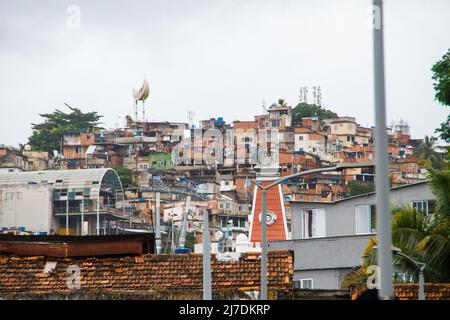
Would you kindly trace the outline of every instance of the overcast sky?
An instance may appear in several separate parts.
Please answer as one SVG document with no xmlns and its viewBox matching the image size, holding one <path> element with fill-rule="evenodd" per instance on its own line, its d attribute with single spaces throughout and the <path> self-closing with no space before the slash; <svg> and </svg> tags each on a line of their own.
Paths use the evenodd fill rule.
<svg viewBox="0 0 450 320">
<path fill-rule="evenodd" d="M 50 112 L 56 108 L 65 109 L 64 102 L 88 112 L 94 110 L 104 115 L 105 128 L 123 127 L 124 117 L 133 109 L 132 89 L 140 86 L 145 75 L 150 84 L 150 97 L 147 103 L 148 120 L 188 122 L 188 109 L 196 112 L 195 121 L 223 115 L 227 122 L 253 119 L 253 115 L 262 113 L 261 100 L 269 104 L 283 97 L 293 106 L 298 103 L 299 87 L 321 85 L 324 106 L 343 116 L 354 116 L 361 125 L 373 125 L 372 40 L 370 27 L 370 0 L 272 0 L 250 0 L 92 1 L 41 1 L 1 0 L 0 5 L 0 143 L 14 145 L 26 141 L 31 132 L 30 123 L 40 121 L 39 113 Z M 450 47 L 450 0 L 385 0 L 385 36 L 388 120 L 408 120 L 414 138 L 433 133 L 449 111 L 435 101 L 430 68 Z M 80 8 L 80 29 L 73 28 L 76 15 L 66 12 L 71 4 Z"/>
</svg>

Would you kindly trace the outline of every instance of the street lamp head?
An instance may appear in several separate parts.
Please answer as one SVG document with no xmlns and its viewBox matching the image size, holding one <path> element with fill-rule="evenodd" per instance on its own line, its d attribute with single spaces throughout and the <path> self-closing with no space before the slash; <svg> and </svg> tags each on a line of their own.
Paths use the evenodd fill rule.
<svg viewBox="0 0 450 320">
<path fill-rule="evenodd" d="M 392 246 L 391 248 L 392 252 L 396 254 L 398 253 L 402 253 L 401 249 L 397 247 Z M 378 250 L 378 245 L 376 245 L 372 248 L 375 250 Z"/>
</svg>

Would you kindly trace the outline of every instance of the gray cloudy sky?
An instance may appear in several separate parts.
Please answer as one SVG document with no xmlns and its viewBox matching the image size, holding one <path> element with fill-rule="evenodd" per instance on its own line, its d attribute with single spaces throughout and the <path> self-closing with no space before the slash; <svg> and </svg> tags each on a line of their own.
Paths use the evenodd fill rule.
<svg viewBox="0 0 450 320">
<path fill-rule="evenodd" d="M 322 86 L 323 104 L 343 116 L 355 116 L 361 125 L 373 125 L 372 54 L 372 40 L 369 25 L 370 0 L 254 0 L 88 1 L 43 1 L 1 0 L 0 5 L 0 143 L 15 145 L 26 141 L 31 132 L 30 123 L 40 121 L 39 113 L 50 112 L 57 107 L 64 108 L 64 101 L 85 111 L 95 110 L 104 116 L 105 127 L 111 128 L 122 125 L 133 104 L 131 88 L 140 86 L 144 75 L 148 79 L 151 89 L 147 112 L 149 120 L 187 121 L 188 109 L 196 113 L 195 120 L 223 116 L 226 121 L 249 120 L 262 111 L 261 102 L 264 98 L 268 105 L 280 98 L 285 98 L 291 106 L 297 104 L 300 86 Z M 450 44 L 450 0 L 385 0 L 385 35 L 388 117 L 389 121 L 403 118 L 410 123 L 414 137 L 431 134 L 449 112 L 434 100 L 430 68 L 446 51 Z M 81 10 L 81 28 L 74 30 L 67 27 L 69 5 L 77 5 Z"/>
</svg>

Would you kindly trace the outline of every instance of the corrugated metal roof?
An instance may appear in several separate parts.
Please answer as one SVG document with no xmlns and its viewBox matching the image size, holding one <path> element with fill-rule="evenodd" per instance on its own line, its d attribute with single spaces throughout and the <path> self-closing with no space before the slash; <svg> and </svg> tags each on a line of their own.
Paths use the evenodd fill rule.
<svg viewBox="0 0 450 320">
<path fill-rule="evenodd" d="M 13 185 L 36 184 L 52 184 L 54 189 L 64 189 L 71 190 L 78 189 L 80 190 L 89 188 L 91 194 L 91 198 L 97 198 L 102 181 L 105 181 L 109 186 L 113 186 L 116 192 L 123 192 L 120 180 L 116 172 L 112 169 L 108 168 L 102 169 L 90 169 L 68 170 L 55 170 L 41 171 L 19 172 L 0 172 L 0 185 Z"/>
</svg>

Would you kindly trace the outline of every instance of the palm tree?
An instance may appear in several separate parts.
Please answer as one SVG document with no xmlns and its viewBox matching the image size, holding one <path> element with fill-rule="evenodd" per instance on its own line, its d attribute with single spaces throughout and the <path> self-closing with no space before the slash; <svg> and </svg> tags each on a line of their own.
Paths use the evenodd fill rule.
<svg viewBox="0 0 450 320">
<path fill-rule="evenodd" d="M 450 282 L 450 170 L 438 171 L 428 167 L 430 188 L 435 197 L 436 203 L 436 208 L 431 220 L 421 212 L 411 207 L 397 207 L 392 210 L 392 245 L 398 248 L 406 255 L 419 262 L 426 263 L 424 272 L 426 281 L 433 282 Z M 370 274 L 367 269 L 371 265 L 377 265 L 377 256 L 374 247 L 377 243 L 377 238 L 371 238 L 362 255 L 362 265 L 348 274 L 342 284 L 343 288 L 353 285 L 363 285 L 367 283 L 367 279 Z M 393 262 L 395 270 L 406 274 L 414 281 L 418 281 L 418 271 L 416 266 L 400 255 L 394 255 Z"/>
<path fill-rule="evenodd" d="M 278 99 L 278 104 L 283 107 L 287 106 L 287 104 L 285 100 L 286 99 L 280 99 L 282 98 Z"/>
<path fill-rule="evenodd" d="M 430 136 L 432 137 L 426 135 L 421 143 L 415 148 L 414 153 L 417 157 L 426 161 L 430 162 L 434 168 L 438 168 L 438 169 L 442 168 L 443 162 L 441 157 L 439 153 L 435 151 L 436 146 L 435 145 L 437 138 L 435 137 Z"/>
</svg>

